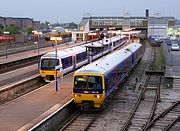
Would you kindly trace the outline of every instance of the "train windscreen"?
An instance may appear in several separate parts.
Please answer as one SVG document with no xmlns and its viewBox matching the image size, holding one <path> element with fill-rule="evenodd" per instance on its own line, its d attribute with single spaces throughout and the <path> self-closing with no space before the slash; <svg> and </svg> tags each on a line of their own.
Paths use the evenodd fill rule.
<svg viewBox="0 0 180 131">
<path fill-rule="evenodd" d="M 59 60 L 57 59 L 42 59 L 41 62 L 41 70 L 54 70 L 56 65 L 57 67 L 59 64 Z"/>
<path fill-rule="evenodd" d="M 102 77 L 98 76 L 75 76 L 74 81 L 74 93 L 99 93 L 97 94 L 102 93 L 103 89 L 102 88 Z"/>
</svg>

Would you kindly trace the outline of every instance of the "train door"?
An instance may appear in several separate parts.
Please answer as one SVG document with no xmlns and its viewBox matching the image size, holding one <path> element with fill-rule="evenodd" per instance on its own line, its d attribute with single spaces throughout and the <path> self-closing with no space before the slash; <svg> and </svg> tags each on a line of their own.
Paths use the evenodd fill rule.
<svg viewBox="0 0 180 131">
<path fill-rule="evenodd" d="M 72 58 L 73 70 L 77 69 L 76 68 L 76 56 L 72 56 Z"/>
</svg>

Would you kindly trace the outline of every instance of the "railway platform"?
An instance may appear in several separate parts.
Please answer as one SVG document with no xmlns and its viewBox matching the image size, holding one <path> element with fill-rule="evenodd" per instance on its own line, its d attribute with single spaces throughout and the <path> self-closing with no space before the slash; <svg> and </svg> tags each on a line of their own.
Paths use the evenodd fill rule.
<svg viewBox="0 0 180 131">
<path fill-rule="evenodd" d="M 38 50 L 36 49 L 37 50 L 33 50 L 21 52 L 20 53 L 12 54 L 8 55 L 7 59 L 6 60 L 6 56 L 1 56 L 0 59 L 0 64 L 3 64 L 12 62 L 24 59 L 31 57 L 38 56 Z M 39 51 L 39 55 L 42 55 L 48 52 L 53 51 L 56 49 L 51 46 L 50 47 L 40 48 Z M 66 43 L 65 43 L 58 45 L 57 48 L 60 49 L 67 48 Z M 84 43 L 85 42 L 78 43 L 70 42 L 69 45 L 71 45 L 70 48 L 71 46 L 80 45 Z"/>
<path fill-rule="evenodd" d="M 57 93 L 55 90 L 55 82 L 53 82 L 38 89 L 25 95 L 7 103 L 2 105 L 0 105 L 0 129 L 3 130 L 9 131 L 16 130 L 24 130 L 23 126 L 28 125 L 29 129 L 30 128 L 35 125 L 29 125 L 27 124 L 34 120 L 38 122 L 33 124 L 35 124 L 41 121 L 49 115 L 59 108 L 72 99 L 71 92 L 72 84 L 73 72 L 69 74 L 68 74 L 62 78 L 59 79 L 59 89 Z"/>
<path fill-rule="evenodd" d="M 4 130 L 8 131 L 17 130 L 35 119 L 36 119 L 36 122 L 40 121 L 45 118 L 50 114 L 56 109 L 61 107 L 62 106 L 72 98 L 71 95 L 71 86 L 73 73 L 71 73 L 61 78 L 63 79 L 59 79 L 59 90 L 57 93 L 55 90 L 55 83 L 53 82 L 29 93 L 9 102 L 6 103 L 2 105 L 0 105 L 0 130 Z M 32 51 L 27 51 L 10 55 L 9 54 L 7 60 L 5 56 L 0 57 L 0 64 L 2 64 L 20 60 L 39 55 L 38 54 L 36 49 L 35 53 L 34 50 L 30 50 Z M 50 51 L 56 50 L 52 47 L 48 47 L 46 48 L 41 48 L 40 50 L 40 54 L 43 54 Z M 60 44 L 62 45 L 58 45 L 58 49 L 68 48 L 65 44 Z M 74 43 L 72 42 L 70 47 L 73 46 L 83 44 L 83 42 L 81 43 Z M 42 114 L 46 114 L 42 116 L 41 117 Z"/>
</svg>

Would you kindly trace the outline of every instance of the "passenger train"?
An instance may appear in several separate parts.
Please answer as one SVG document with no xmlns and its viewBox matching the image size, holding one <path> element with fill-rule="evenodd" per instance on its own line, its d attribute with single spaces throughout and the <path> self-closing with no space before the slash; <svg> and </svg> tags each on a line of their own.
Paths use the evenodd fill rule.
<svg viewBox="0 0 180 131">
<path fill-rule="evenodd" d="M 106 99 L 112 92 L 116 90 L 118 86 L 125 78 L 132 69 L 138 62 L 142 57 L 143 52 L 141 43 L 133 43 L 129 45 L 104 57 L 86 66 L 84 66 L 79 69 L 74 73 L 73 84 L 73 89 L 72 93 L 74 100 L 75 103 L 83 109 L 96 108 L 101 108 L 103 104 Z"/>
<path fill-rule="evenodd" d="M 84 44 L 86 45 L 81 45 L 66 49 L 57 51 L 57 60 L 56 57 L 56 51 L 50 52 L 42 56 L 40 62 L 40 75 L 46 80 L 50 80 L 54 78 L 56 76 L 55 71 L 55 67 L 58 66 L 59 68 L 57 71 L 57 77 L 61 77 L 60 76 L 78 68 L 83 65 L 88 64 L 89 60 L 87 52 L 86 47 L 89 46 L 99 47 L 103 45 L 103 51 L 102 48 L 93 48 L 92 55 L 92 60 L 94 60 L 100 57 L 105 54 L 109 53 L 112 50 L 117 48 L 123 44 L 126 43 L 127 39 L 127 37 L 124 37 L 120 38 L 120 36 L 116 36 L 114 37 L 105 39 L 97 41 L 90 43 Z"/>
</svg>

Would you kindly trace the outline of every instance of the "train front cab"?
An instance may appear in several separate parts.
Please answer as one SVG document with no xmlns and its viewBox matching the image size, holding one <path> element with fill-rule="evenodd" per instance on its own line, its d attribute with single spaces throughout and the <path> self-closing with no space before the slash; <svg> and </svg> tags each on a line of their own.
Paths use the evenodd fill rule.
<svg viewBox="0 0 180 131">
<path fill-rule="evenodd" d="M 42 77 L 47 81 L 53 79 L 54 79 L 55 75 L 56 77 L 55 70 L 55 66 L 60 66 L 62 65 L 60 60 L 59 59 L 45 58 L 43 59 L 41 59 L 40 66 L 40 73 L 41 77 Z M 60 77 L 61 73 L 61 69 L 58 69 L 57 72 L 57 77 Z"/>
<path fill-rule="evenodd" d="M 78 105 L 83 109 L 91 109 L 100 108 L 104 101 L 105 93 L 104 76 L 102 75 L 88 74 L 76 74 L 74 75 L 73 84 L 73 93 L 74 102 Z"/>
</svg>

